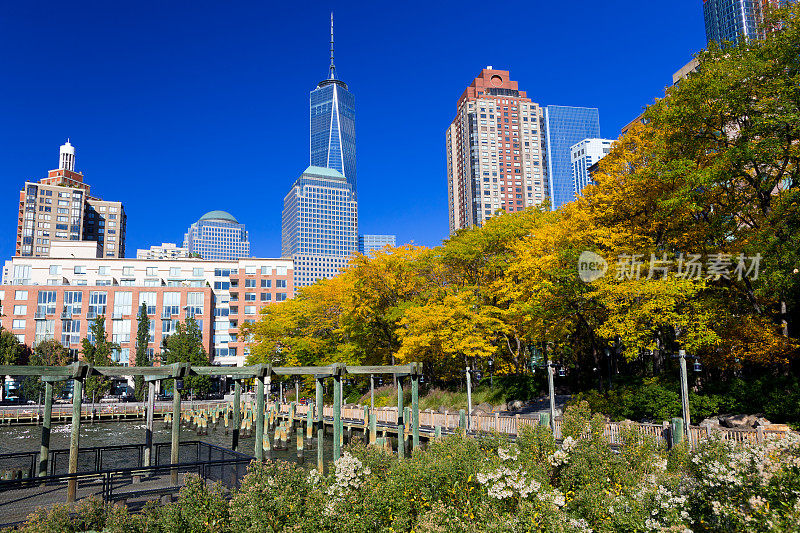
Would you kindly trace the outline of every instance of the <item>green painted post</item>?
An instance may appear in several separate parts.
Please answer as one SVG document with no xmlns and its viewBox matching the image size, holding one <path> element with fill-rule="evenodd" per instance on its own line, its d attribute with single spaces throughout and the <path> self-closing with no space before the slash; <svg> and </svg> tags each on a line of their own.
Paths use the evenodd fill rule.
<svg viewBox="0 0 800 533">
<path fill-rule="evenodd" d="M 337 373 L 334 377 L 334 390 L 333 423 L 334 427 L 333 444 L 333 457 L 334 461 L 339 460 L 341 453 L 342 426 L 341 413 L 341 390 L 342 386 L 341 379 L 341 375 Z"/>
<path fill-rule="evenodd" d="M 684 432 L 684 422 L 682 418 L 671 418 L 671 434 L 672 446 L 676 446 L 680 444 L 683 440 Z"/>
<path fill-rule="evenodd" d="M 397 417 L 398 415 L 397 424 L 398 459 L 402 459 L 405 457 L 404 426 L 404 414 L 403 399 L 402 378 L 398 376 L 396 377 L 397 387 Z"/>
<path fill-rule="evenodd" d="M 419 448 L 419 374 L 412 374 L 412 411 L 411 415 L 412 423 L 412 445 L 415 450 Z"/>
<path fill-rule="evenodd" d="M 539 425 L 544 426 L 550 427 L 550 415 L 547 413 L 540 413 L 539 416 Z"/>
<path fill-rule="evenodd" d="M 466 414 L 465 412 L 462 408 L 460 411 L 459 409 L 459 427 L 466 430 L 467 425 Z"/>
<path fill-rule="evenodd" d="M 254 422 L 255 426 L 255 436 L 254 451 L 256 460 L 263 461 L 264 421 L 264 377 L 258 375 L 255 382 L 256 386 L 255 394 L 256 396 L 256 409 Z"/>
<path fill-rule="evenodd" d="M 312 416 L 313 410 L 313 406 L 310 404 L 308 404 L 308 409 L 306 415 L 306 438 L 308 442 L 309 446 L 310 446 L 313 436 L 313 431 L 314 421 Z"/>
<path fill-rule="evenodd" d="M 155 402 L 155 382 L 152 380 L 147 381 L 148 389 L 148 395 L 146 411 L 145 447 L 143 461 L 143 466 L 147 467 L 151 466 L 152 448 L 153 444 L 152 440 L 153 430 L 153 414 Z"/>
<path fill-rule="evenodd" d="M 437 439 L 441 438 L 442 434 L 442 430 L 441 426 L 438 426 L 438 425 L 434 427 L 434 438 Z"/>
<path fill-rule="evenodd" d="M 235 380 L 233 409 L 232 422 L 232 448 L 235 452 L 238 448 L 241 419 L 240 407 L 241 399 L 241 380 Z"/>
<path fill-rule="evenodd" d="M 377 439 L 377 418 L 376 414 L 369 414 L 369 444 L 375 444 Z"/>
<path fill-rule="evenodd" d="M 43 418 L 41 438 L 40 456 L 37 476 L 46 476 L 47 472 L 49 457 L 49 447 L 51 427 L 52 402 L 53 392 L 53 384 L 49 381 L 45 381 L 45 398 Z"/>
<path fill-rule="evenodd" d="M 181 410 L 181 401 L 180 392 L 178 389 L 178 378 L 173 379 L 173 403 L 172 422 L 171 445 L 171 449 L 170 464 L 177 464 L 179 461 L 179 440 L 180 432 Z M 171 481 L 173 485 L 178 485 L 178 470 L 174 467 L 171 471 Z"/>
<path fill-rule="evenodd" d="M 69 463 L 68 473 L 72 474 L 77 473 L 80 425 L 81 421 L 81 407 L 83 383 L 81 379 L 73 379 L 73 410 L 71 426 Z M 77 478 L 70 478 L 68 482 L 67 501 L 69 503 L 76 501 L 77 483 Z"/>
<path fill-rule="evenodd" d="M 323 449 L 324 438 L 323 401 L 323 378 L 317 377 L 316 380 L 316 398 L 315 407 L 316 423 L 317 445 L 317 468 L 320 474 L 324 474 Z"/>
</svg>

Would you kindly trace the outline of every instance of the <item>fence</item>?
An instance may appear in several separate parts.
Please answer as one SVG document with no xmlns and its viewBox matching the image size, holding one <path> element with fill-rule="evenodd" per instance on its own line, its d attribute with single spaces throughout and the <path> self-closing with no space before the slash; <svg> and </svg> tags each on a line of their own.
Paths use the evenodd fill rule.
<svg viewBox="0 0 800 533">
<path fill-rule="evenodd" d="M 512 436 L 517 436 L 525 426 L 534 426 L 542 423 L 541 417 L 538 413 L 522 415 L 503 415 L 499 413 L 487 414 L 474 413 L 468 417 L 470 431 L 495 432 Z M 768 435 L 784 436 L 789 429 L 782 425 L 753 429 L 724 428 L 713 429 L 703 426 L 689 426 L 689 446 L 694 447 L 712 433 L 725 440 L 754 443 L 763 441 Z M 639 432 L 643 437 L 653 439 L 657 445 L 668 445 L 671 438 L 671 428 L 667 422 L 660 424 L 607 422 L 603 433 L 611 445 L 618 446 L 623 444 L 623 427 L 630 427 Z M 419 412 L 419 423 L 422 433 L 432 433 L 437 426 L 446 432 L 459 427 L 462 414 L 458 412 L 438 412 L 428 410 Z M 378 425 L 397 426 L 397 407 L 387 407 L 373 409 Z M 342 418 L 346 420 L 364 422 L 368 408 L 363 406 L 342 407 Z M 554 434 L 556 439 L 562 439 L 561 418 L 554 420 Z M 297 405 L 296 414 L 302 417 L 308 412 L 309 406 Z M 326 418 L 333 418 L 333 406 L 325 406 L 323 411 Z M 285 404 L 280 407 L 283 414 L 290 413 L 290 406 Z"/>
<path fill-rule="evenodd" d="M 106 403 L 96 403 L 94 408 L 90 405 L 81 405 L 81 418 L 87 420 L 106 420 L 143 419 L 145 415 L 145 408 L 141 402 L 112 404 Z M 26 406 L 13 409 L 0 409 L 0 424 L 40 424 L 42 419 L 41 405 Z M 53 405 L 51 418 L 54 423 L 71 421 L 73 410 L 71 403 L 67 405 Z M 198 402 L 184 403 L 183 410 L 196 409 L 207 409 L 225 402 Z M 172 411 L 172 404 L 164 403 L 154 405 L 154 416 L 160 417 Z"/>
<path fill-rule="evenodd" d="M 143 506 L 146 501 L 163 498 L 171 499 L 183 486 L 185 473 L 196 474 L 205 480 L 219 482 L 228 489 L 238 488 L 253 457 L 199 441 L 181 442 L 179 464 L 170 464 L 170 443 L 154 444 L 154 466 L 142 467 L 143 445 L 123 445 L 80 449 L 78 471 L 72 474 L 65 473 L 68 450 L 51 450 L 48 476 L 33 477 L 39 452 L 6 454 L 0 455 L 0 469 L 15 468 L 22 477 L 0 480 L 0 527 L 20 522 L 38 507 L 47 507 L 65 501 L 70 480 L 78 480 L 76 500 L 96 496 L 107 502 L 125 502 L 133 511 Z"/>
</svg>

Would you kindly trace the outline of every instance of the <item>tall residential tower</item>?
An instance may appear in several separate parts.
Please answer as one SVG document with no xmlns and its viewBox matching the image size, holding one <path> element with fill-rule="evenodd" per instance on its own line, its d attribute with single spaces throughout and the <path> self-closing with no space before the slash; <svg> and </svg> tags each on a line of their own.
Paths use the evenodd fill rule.
<svg viewBox="0 0 800 533">
<path fill-rule="evenodd" d="M 51 244 L 60 241 L 74 242 L 93 241 L 97 243 L 97 257 L 121 258 L 125 256 L 126 216 L 121 202 L 107 201 L 91 196 L 89 185 L 83 181 L 83 174 L 75 171 L 75 147 L 68 141 L 60 147 L 59 168 L 49 171 L 47 177 L 35 182 L 27 180 L 20 194 L 15 255 L 31 257 L 46 257 L 51 255 Z"/>
<path fill-rule="evenodd" d="M 451 233 L 460 229 L 482 224 L 500 210 L 515 212 L 544 201 L 548 194 L 545 145 L 543 135 L 544 124 L 542 108 L 527 97 L 525 91 L 519 91 L 517 82 L 510 79 L 509 71 L 497 70 L 489 66 L 482 70 L 462 94 L 457 103 L 457 113 L 446 133 L 449 210 L 449 224 Z"/>
</svg>

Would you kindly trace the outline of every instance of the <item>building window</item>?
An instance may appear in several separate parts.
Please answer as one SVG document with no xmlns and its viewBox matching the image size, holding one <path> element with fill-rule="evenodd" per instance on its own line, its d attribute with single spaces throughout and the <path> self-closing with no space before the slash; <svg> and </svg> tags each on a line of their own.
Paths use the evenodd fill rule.
<svg viewBox="0 0 800 533">
<path fill-rule="evenodd" d="M 42 341 L 54 339 L 54 328 L 55 322 L 52 318 L 47 320 L 40 320 L 36 321 L 35 331 L 35 335 L 34 344 L 37 344 Z"/>
<path fill-rule="evenodd" d="M 139 292 L 140 299 L 139 304 L 139 308 L 141 308 L 142 304 L 146 304 L 147 309 L 146 311 L 148 315 L 156 315 L 156 309 L 157 293 L 153 292 Z"/>
<path fill-rule="evenodd" d="M 276 293 L 276 301 L 281 302 L 286 300 L 287 298 L 287 294 L 285 293 Z"/>
<path fill-rule="evenodd" d="M 272 280 L 268 279 L 262 279 L 261 282 L 261 288 L 271 288 L 272 286 Z"/>
<path fill-rule="evenodd" d="M 252 305 L 248 305 L 244 306 L 244 314 L 247 315 L 254 315 L 256 312 L 256 306 Z"/>
<path fill-rule="evenodd" d="M 106 315 L 107 293 L 104 291 L 91 291 L 90 296 L 87 319 L 94 319 L 98 317 Z"/>
<path fill-rule="evenodd" d="M 42 317 L 47 314 L 55 314 L 56 291 L 45 291 L 41 290 L 38 292 L 37 315 Z"/>
<path fill-rule="evenodd" d="M 179 277 L 181 276 L 181 272 L 180 267 L 171 267 L 169 270 L 169 276 L 172 277 Z"/>
<path fill-rule="evenodd" d="M 71 345 L 77 345 L 80 341 L 80 320 L 62 320 L 62 335 L 61 342 L 63 346 L 68 347 Z"/>
<path fill-rule="evenodd" d="M 114 291 L 114 300 L 113 317 L 115 318 L 125 316 L 131 314 L 132 298 L 132 292 L 126 291 Z"/>
<path fill-rule="evenodd" d="M 202 315 L 204 307 L 204 296 L 202 292 L 188 292 L 187 295 L 187 316 L 192 318 L 198 315 Z"/>
<path fill-rule="evenodd" d="M 163 314 L 165 317 L 178 315 L 180 311 L 180 292 L 165 292 L 163 296 L 164 297 L 163 310 Z"/>
<path fill-rule="evenodd" d="M 146 270 L 146 275 L 149 276 L 157 276 L 158 274 L 158 268 L 156 267 L 147 267 Z"/>
<path fill-rule="evenodd" d="M 64 294 L 64 314 L 68 316 L 77 315 L 81 315 L 82 305 L 82 291 L 66 291 Z"/>
<path fill-rule="evenodd" d="M 16 291 L 15 292 L 15 300 L 19 301 L 22 300 L 27 300 L 28 298 L 28 291 L 26 290 L 18 290 Z"/>
<path fill-rule="evenodd" d="M 128 276 L 133 276 L 134 274 L 134 267 L 132 266 L 124 266 L 122 270 L 123 270 L 123 275 Z"/>
<path fill-rule="evenodd" d="M 12 329 L 25 329 L 25 323 L 26 321 L 22 319 L 14 319 L 12 322 Z"/>
<path fill-rule="evenodd" d="M 61 266 L 59 265 L 50 265 L 49 270 L 49 274 L 52 275 L 60 275 L 61 273 Z"/>
<path fill-rule="evenodd" d="M 287 283 L 285 279 L 279 279 L 277 280 L 276 281 L 276 288 L 285 288 L 287 287 Z"/>
<path fill-rule="evenodd" d="M 112 338 L 112 342 L 119 344 L 130 342 L 131 332 L 131 319 L 125 319 L 123 320 L 117 320 L 113 321 Z"/>
<path fill-rule="evenodd" d="M 270 301 L 272 300 L 271 295 L 271 293 L 266 293 L 262 292 L 260 296 L 261 301 L 264 302 Z"/>
<path fill-rule="evenodd" d="M 16 315 L 26 315 L 27 313 L 27 305 L 15 305 L 13 310 L 13 314 Z"/>
</svg>

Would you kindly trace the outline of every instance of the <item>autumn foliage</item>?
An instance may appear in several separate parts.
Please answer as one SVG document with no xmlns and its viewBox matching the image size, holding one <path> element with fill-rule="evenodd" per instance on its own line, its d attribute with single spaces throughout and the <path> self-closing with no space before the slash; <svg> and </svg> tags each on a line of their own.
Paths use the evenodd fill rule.
<svg viewBox="0 0 800 533">
<path fill-rule="evenodd" d="M 525 372 L 532 359 L 549 358 L 579 368 L 597 368 L 611 352 L 628 363 L 657 368 L 674 352 L 683 348 L 712 368 L 788 363 L 799 354 L 794 323 L 800 276 L 800 219 L 798 189 L 800 171 L 800 9 L 797 5 L 775 13 L 780 30 L 762 41 L 721 49 L 714 46 L 698 55 L 699 70 L 666 91 L 666 96 L 647 109 L 644 123 L 633 128 L 615 143 L 579 199 L 555 211 L 535 207 L 517 214 L 498 214 L 483 226 L 460 231 L 433 249 L 408 245 L 354 258 L 345 273 L 300 291 L 294 299 L 266 308 L 258 321 L 241 329 L 252 338 L 251 360 L 287 364 L 315 364 L 335 361 L 389 364 L 395 361 L 422 361 L 433 378 L 447 379 L 467 363 L 482 366 L 492 359 L 496 372 Z M 578 276 L 578 261 L 583 251 L 593 251 L 609 264 L 605 276 L 587 283 Z"/>
</svg>

